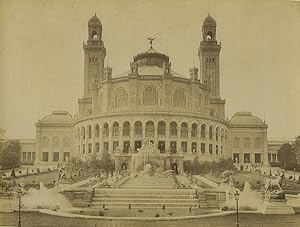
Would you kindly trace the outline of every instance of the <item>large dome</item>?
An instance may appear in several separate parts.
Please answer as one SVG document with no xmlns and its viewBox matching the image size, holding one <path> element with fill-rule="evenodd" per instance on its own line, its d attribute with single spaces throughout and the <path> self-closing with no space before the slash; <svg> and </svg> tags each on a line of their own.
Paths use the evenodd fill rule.
<svg viewBox="0 0 300 227">
<path fill-rule="evenodd" d="M 255 116 L 254 116 L 249 112 L 237 112 L 237 114 L 236 112 L 232 118 L 231 117 L 230 124 L 236 126 L 234 125 L 243 126 L 265 126 L 266 124 L 259 118 Z"/>
<path fill-rule="evenodd" d="M 169 57 L 157 51 L 151 47 L 150 49 L 145 52 L 139 54 L 135 56 L 134 57 L 133 59 L 136 64 L 137 62 L 138 67 L 144 66 L 147 65 L 149 66 L 154 65 L 161 67 L 163 67 L 163 65 L 169 63 Z"/>
<path fill-rule="evenodd" d="M 71 124 L 73 123 L 73 119 L 71 115 L 66 111 L 53 111 L 52 114 L 48 115 L 41 119 L 41 123 L 44 124 Z"/>
</svg>

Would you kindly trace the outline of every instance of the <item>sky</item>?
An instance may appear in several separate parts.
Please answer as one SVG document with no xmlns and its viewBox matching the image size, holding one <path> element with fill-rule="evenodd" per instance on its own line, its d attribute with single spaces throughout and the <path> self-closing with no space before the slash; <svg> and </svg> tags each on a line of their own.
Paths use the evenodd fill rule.
<svg viewBox="0 0 300 227">
<path fill-rule="evenodd" d="M 18 1 L 14 0 L 0 0 L 0 128 L 6 129 L 6 138 L 35 139 L 35 122 L 55 110 L 65 110 L 74 115 L 78 110 L 77 99 L 83 96 L 83 53 L 82 44 L 87 38 L 87 20 L 96 13 L 103 25 L 103 39 L 107 52 L 105 63 L 113 68 L 113 75 L 117 75 L 129 70 L 129 65 L 134 55 L 149 49 L 149 44 L 146 38 L 150 36 L 156 37 L 154 49 L 169 55 L 173 70 L 187 77 L 191 66 L 199 67 L 198 48 L 202 37 L 201 30 L 203 21 L 209 13 L 217 22 L 217 40 L 221 42 L 220 67 L 221 95 L 226 101 L 226 116 L 230 119 L 236 111 L 249 111 L 266 121 L 268 125 L 268 139 L 295 138 L 300 132 L 300 3 L 295 1 L 277 0 L 209 0 L 205 1 L 189 0 L 184 1 L 180 0 L 99 0 L 95 1 L 39 0 Z"/>
</svg>

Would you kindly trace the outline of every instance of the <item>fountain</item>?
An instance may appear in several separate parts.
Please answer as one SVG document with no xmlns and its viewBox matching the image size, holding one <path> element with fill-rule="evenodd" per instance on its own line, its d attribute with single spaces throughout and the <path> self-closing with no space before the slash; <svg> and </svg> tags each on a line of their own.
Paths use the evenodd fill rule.
<svg viewBox="0 0 300 227">
<path fill-rule="evenodd" d="M 231 209 L 234 209 L 236 201 L 235 202 L 234 194 L 237 190 L 238 191 L 240 195 L 240 200 L 239 198 L 240 204 L 240 208 L 243 210 L 256 210 L 262 203 L 262 197 L 260 192 L 251 189 L 251 187 L 250 183 L 246 181 L 243 190 L 240 190 L 234 187 L 232 183 L 226 184 L 228 183 L 221 183 L 218 189 L 220 190 L 224 190 L 226 193 L 226 206 Z"/>
<path fill-rule="evenodd" d="M 72 207 L 71 203 L 62 195 L 58 192 L 57 193 L 56 187 L 51 189 L 46 188 L 42 182 L 40 184 L 40 189 L 30 188 L 23 197 L 22 200 L 24 204 L 24 208 L 31 209 L 47 209 L 54 210 L 68 208 Z"/>
</svg>

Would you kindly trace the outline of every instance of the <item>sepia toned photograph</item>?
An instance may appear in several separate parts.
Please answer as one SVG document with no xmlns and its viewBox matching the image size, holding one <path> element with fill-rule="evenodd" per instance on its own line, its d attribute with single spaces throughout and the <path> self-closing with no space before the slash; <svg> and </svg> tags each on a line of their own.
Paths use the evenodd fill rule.
<svg viewBox="0 0 300 227">
<path fill-rule="evenodd" d="M 0 0 L 0 227 L 173 227 L 178 226 L 199 227 L 300 227 L 300 0 L 50 0 Z"/>
</svg>

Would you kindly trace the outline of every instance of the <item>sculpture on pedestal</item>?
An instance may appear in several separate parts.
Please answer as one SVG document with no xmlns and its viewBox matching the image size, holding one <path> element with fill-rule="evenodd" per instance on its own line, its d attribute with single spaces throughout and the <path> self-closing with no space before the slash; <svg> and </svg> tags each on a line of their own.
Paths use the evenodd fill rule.
<svg viewBox="0 0 300 227">
<path fill-rule="evenodd" d="M 281 187 L 282 185 L 283 180 L 285 171 L 283 172 L 282 172 L 274 179 L 266 179 L 264 184 L 265 194 L 265 198 L 268 199 L 285 199 L 285 194 Z"/>
</svg>

